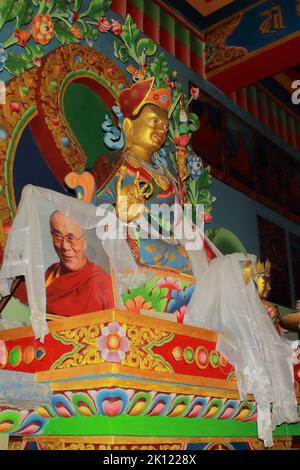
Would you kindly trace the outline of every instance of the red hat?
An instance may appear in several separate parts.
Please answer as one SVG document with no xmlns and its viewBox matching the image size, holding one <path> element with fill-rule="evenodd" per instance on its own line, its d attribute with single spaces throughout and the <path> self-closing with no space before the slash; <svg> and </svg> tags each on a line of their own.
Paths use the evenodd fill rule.
<svg viewBox="0 0 300 470">
<path fill-rule="evenodd" d="M 140 81 L 133 85 L 132 87 L 122 90 L 119 95 L 119 101 L 120 107 L 124 117 L 132 118 L 136 115 L 144 104 L 153 104 L 168 112 L 172 104 L 170 91 L 168 88 L 155 90 L 153 88 L 154 81 L 154 77 L 147 80 Z"/>
</svg>

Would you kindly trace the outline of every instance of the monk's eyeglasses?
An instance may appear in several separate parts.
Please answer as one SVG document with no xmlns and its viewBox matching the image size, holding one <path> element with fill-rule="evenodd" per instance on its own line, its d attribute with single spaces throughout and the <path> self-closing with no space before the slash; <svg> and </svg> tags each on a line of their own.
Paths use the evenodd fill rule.
<svg viewBox="0 0 300 470">
<path fill-rule="evenodd" d="M 71 234 L 69 234 L 63 235 L 59 233 L 51 232 L 52 238 L 54 242 L 54 243 L 62 245 L 64 240 L 65 240 L 72 246 L 76 245 L 80 239 L 84 236 L 83 234 L 77 237 L 75 235 Z"/>
</svg>

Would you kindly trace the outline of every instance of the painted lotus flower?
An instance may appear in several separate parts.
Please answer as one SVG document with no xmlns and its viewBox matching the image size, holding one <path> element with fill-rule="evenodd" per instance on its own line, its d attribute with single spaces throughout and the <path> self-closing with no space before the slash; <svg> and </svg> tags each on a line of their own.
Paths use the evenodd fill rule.
<svg viewBox="0 0 300 470">
<path fill-rule="evenodd" d="M 200 214 L 200 220 L 205 221 L 203 222 L 207 224 L 211 223 L 212 219 L 213 219 L 212 215 L 208 212 L 203 212 L 201 213 Z"/>
<path fill-rule="evenodd" d="M 98 22 L 98 27 L 101 33 L 102 32 L 106 32 L 110 30 L 111 29 L 111 25 L 109 21 L 105 18 L 107 17 L 101 17 Z"/>
<path fill-rule="evenodd" d="M 138 295 L 132 299 L 128 299 L 126 302 L 125 306 L 128 311 L 135 313 L 140 313 L 140 309 L 147 310 L 151 310 L 152 308 L 152 303 L 148 301 L 145 301 L 144 297 L 142 295 Z"/>
<path fill-rule="evenodd" d="M 124 328 L 120 326 L 119 322 L 110 322 L 108 325 L 101 329 L 101 335 L 98 339 L 98 350 L 100 351 L 102 359 L 103 359 L 107 362 L 113 362 L 118 363 L 122 361 L 125 357 L 126 353 L 129 349 L 129 341 Z"/>
<path fill-rule="evenodd" d="M 120 22 L 116 20 L 112 19 L 111 23 L 111 27 L 112 31 L 115 35 L 120 36 L 122 33 L 122 26 Z"/>
<path fill-rule="evenodd" d="M 171 277 L 166 277 L 166 278 L 158 280 L 156 285 L 160 288 L 166 288 L 170 291 L 175 290 L 179 291 L 180 289 L 180 284 Z"/>
<path fill-rule="evenodd" d="M 203 162 L 201 157 L 195 154 L 190 154 L 187 159 L 187 167 L 190 173 L 191 178 L 194 180 L 198 180 L 204 170 Z"/>
<path fill-rule="evenodd" d="M 183 323 L 187 308 L 187 306 L 183 306 L 179 308 L 181 309 L 175 311 L 174 314 L 176 317 L 178 323 Z"/>
<path fill-rule="evenodd" d="M 38 13 L 34 18 L 31 24 L 32 30 L 32 35 L 35 42 L 42 45 L 46 45 L 50 42 L 54 35 L 54 25 L 52 21 L 50 16 L 46 14 Z"/>
<path fill-rule="evenodd" d="M 198 100 L 200 95 L 200 91 L 198 87 L 191 87 L 190 92 L 192 98 L 196 100 Z"/>
<path fill-rule="evenodd" d="M 15 31 L 15 36 L 18 40 L 18 44 L 23 47 L 25 47 L 27 43 L 31 36 L 30 32 L 27 30 L 25 30 L 17 28 Z"/>
<path fill-rule="evenodd" d="M 1 73 L 4 69 L 6 64 L 7 58 L 7 53 L 5 49 L 3 47 L 1 43 L 0 45 L 0 71 Z"/>
</svg>

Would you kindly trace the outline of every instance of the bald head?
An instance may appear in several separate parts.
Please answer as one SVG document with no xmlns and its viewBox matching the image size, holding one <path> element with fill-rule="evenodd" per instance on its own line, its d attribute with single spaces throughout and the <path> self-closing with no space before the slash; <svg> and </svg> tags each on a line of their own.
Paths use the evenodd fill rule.
<svg viewBox="0 0 300 470">
<path fill-rule="evenodd" d="M 80 226 L 71 218 L 56 210 L 50 217 L 50 227 L 54 248 L 60 260 L 61 266 L 63 271 L 66 272 L 78 271 L 84 266 L 87 260 L 85 255 L 86 247 L 86 240 L 83 232 Z"/>
</svg>

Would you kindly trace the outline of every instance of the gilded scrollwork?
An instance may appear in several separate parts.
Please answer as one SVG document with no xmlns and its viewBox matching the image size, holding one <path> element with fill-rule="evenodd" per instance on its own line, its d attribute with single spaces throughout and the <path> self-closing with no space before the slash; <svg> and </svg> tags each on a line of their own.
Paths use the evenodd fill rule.
<svg viewBox="0 0 300 470">
<path fill-rule="evenodd" d="M 183 444 L 179 443 L 163 444 L 113 444 L 102 444 L 86 442 L 66 442 L 60 439 L 57 441 L 47 441 L 43 440 L 39 442 L 39 448 L 43 450 L 95 450 L 99 451 L 116 450 L 180 450 L 183 448 Z"/>
<path fill-rule="evenodd" d="M 79 44 L 77 45 L 72 44 L 55 50 L 53 53 L 49 54 L 41 72 L 40 92 L 41 100 L 41 110 L 48 128 L 53 136 L 56 145 L 65 160 L 70 166 L 73 171 L 84 171 L 87 157 L 76 138 L 73 134 L 64 115 L 63 107 L 59 105 L 59 95 L 66 77 L 73 72 L 79 73 L 77 79 L 88 78 L 88 72 L 92 72 L 95 77 L 102 77 L 109 83 L 110 89 L 118 93 L 118 85 L 121 83 L 126 86 L 128 82 L 124 74 L 117 68 L 113 62 L 103 55 L 93 49 Z M 68 145 L 63 144 L 67 134 L 70 137 Z M 70 78 L 70 83 L 77 77 Z"/>
<path fill-rule="evenodd" d="M 281 438 L 274 439 L 274 443 L 272 447 L 268 450 L 289 450 L 291 449 L 292 441 L 292 437 L 287 437 L 279 439 Z M 258 439 L 255 439 L 250 441 L 250 446 L 252 450 L 266 450 L 266 449 L 262 440 Z"/>
<path fill-rule="evenodd" d="M 151 349 L 151 347 L 154 343 L 170 341 L 174 335 L 168 332 L 164 332 L 159 330 L 147 328 L 138 328 L 134 326 L 128 326 L 127 331 L 127 336 L 130 342 L 130 349 L 126 357 L 122 360 L 122 364 L 127 366 L 139 368 L 144 370 L 149 369 L 161 372 L 172 372 L 173 370 L 170 364 L 164 361 L 162 357 L 154 355 Z"/>
<path fill-rule="evenodd" d="M 6 242 L 8 230 L 12 222 L 12 214 L 11 209 L 15 210 L 14 197 L 12 186 L 12 167 L 17 144 L 22 134 L 22 128 L 21 123 L 26 124 L 26 119 L 30 120 L 34 114 L 35 107 L 36 103 L 35 98 L 37 79 L 37 69 L 32 69 L 25 72 L 20 76 L 10 81 L 6 86 L 5 103 L 0 106 L 0 128 L 1 132 L 0 145 L 0 208 L 1 212 L 0 235 L 0 244 L 3 248 Z M 26 118 L 26 114 L 31 108 L 33 111 L 32 116 Z"/>
<path fill-rule="evenodd" d="M 160 356 L 153 353 L 151 348 L 155 345 L 163 344 L 171 340 L 175 334 L 154 329 L 123 324 L 121 325 L 124 330 L 129 341 L 129 348 L 124 359 L 121 362 L 122 365 L 146 370 L 153 370 L 161 372 L 173 372 L 172 367 Z M 74 345 L 73 351 L 64 355 L 52 365 L 52 369 L 63 369 L 88 365 L 94 365 L 101 364 L 105 362 L 98 347 L 98 339 L 102 334 L 102 330 L 107 325 L 101 324 L 96 324 L 69 330 L 58 331 L 54 334 L 55 338 L 64 343 Z"/>
<path fill-rule="evenodd" d="M 220 67 L 236 60 L 242 57 L 248 53 L 247 49 L 242 47 L 234 46 L 226 46 L 225 43 L 228 37 L 240 23 L 243 17 L 243 12 L 234 17 L 228 22 L 209 31 L 206 36 L 206 43 L 213 46 L 215 52 L 207 65 L 207 71 L 211 72 Z"/>
</svg>

